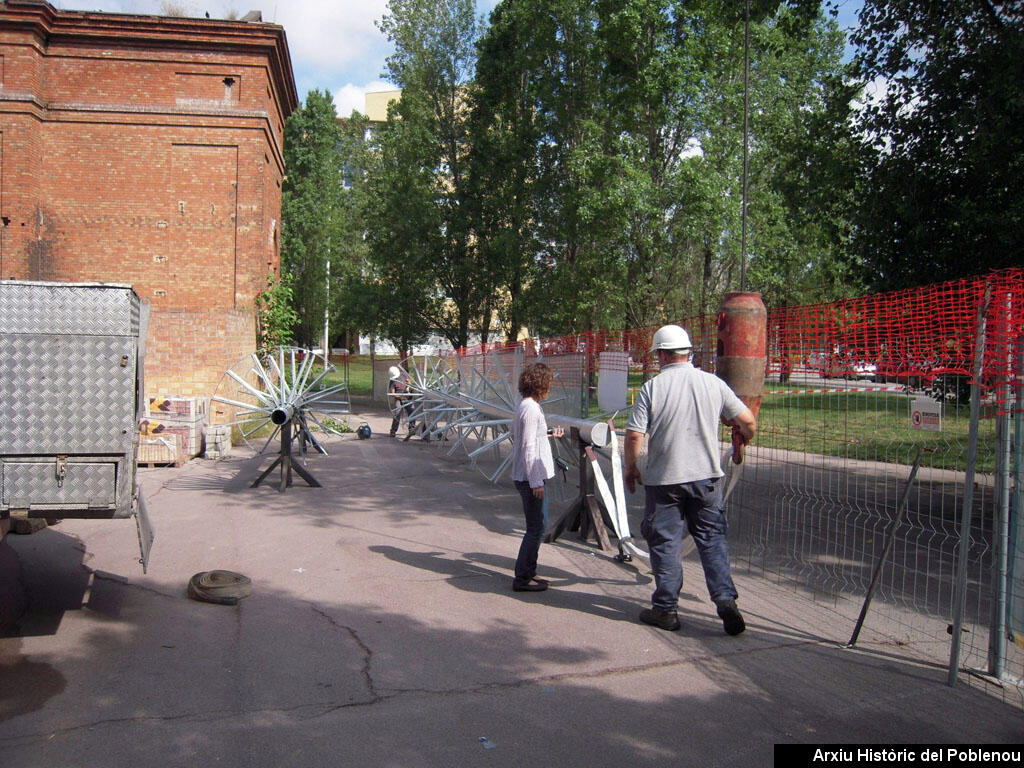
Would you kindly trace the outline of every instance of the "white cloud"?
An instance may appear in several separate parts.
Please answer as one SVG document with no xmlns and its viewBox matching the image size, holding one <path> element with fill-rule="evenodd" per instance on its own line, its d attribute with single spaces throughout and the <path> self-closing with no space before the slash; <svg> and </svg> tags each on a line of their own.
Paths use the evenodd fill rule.
<svg viewBox="0 0 1024 768">
<path fill-rule="evenodd" d="M 357 0 L 353 2 L 327 2 L 323 0 L 256 0 L 249 0 L 249 5 L 261 6 L 264 21 L 270 21 L 284 26 L 293 62 L 300 61 L 304 67 L 317 72 L 326 72 L 358 66 L 363 67 L 368 65 L 379 70 L 388 46 L 387 41 L 375 26 L 386 10 L 386 0 Z"/>
<path fill-rule="evenodd" d="M 348 85 L 338 89 L 338 83 L 369 83 L 380 75 L 391 46 L 375 25 L 388 8 L 386 0 L 52 0 L 56 7 L 64 9 L 147 15 L 162 15 L 167 7 L 177 7 L 189 16 L 201 18 L 208 12 L 211 18 L 242 17 L 251 10 L 260 10 L 264 22 L 279 24 L 285 29 L 299 97 L 303 102 L 308 89 L 330 90 L 347 98 Z"/>
<path fill-rule="evenodd" d="M 201 18 L 208 12 L 211 18 L 242 17 L 251 10 L 260 10 L 263 21 L 284 26 L 299 99 L 303 103 L 309 90 L 316 89 L 332 93 L 339 116 L 348 116 L 353 108 L 363 111 L 365 107 L 363 94 L 368 90 L 384 90 L 393 87 L 379 80 L 392 46 L 374 25 L 387 11 L 387 0 L 50 0 L 56 7 L 65 9 L 148 15 L 161 15 L 170 7 L 181 9 L 186 15 Z M 477 13 L 489 13 L 499 0 L 477 0 Z"/>
<path fill-rule="evenodd" d="M 349 83 L 334 92 L 333 97 L 336 113 L 340 116 L 347 117 L 354 110 L 365 113 L 365 95 L 366 89 Z"/>
<path fill-rule="evenodd" d="M 879 104 L 885 101 L 889 94 L 889 79 L 883 76 L 878 76 L 872 81 L 868 83 L 864 86 L 862 97 L 854 102 L 855 109 L 860 110 L 867 106 L 871 106 Z"/>
<path fill-rule="evenodd" d="M 391 85 L 380 80 L 376 80 L 361 86 L 348 83 L 334 91 L 333 98 L 337 114 L 342 117 L 348 117 L 354 109 L 365 114 L 365 93 L 392 89 Z"/>
</svg>

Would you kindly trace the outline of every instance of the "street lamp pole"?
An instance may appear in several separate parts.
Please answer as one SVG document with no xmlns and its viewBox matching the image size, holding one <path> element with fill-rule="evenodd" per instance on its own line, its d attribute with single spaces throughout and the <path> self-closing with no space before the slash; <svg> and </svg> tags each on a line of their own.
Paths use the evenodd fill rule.
<svg viewBox="0 0 1024 768">
<path fill-rule="evenodd" d="M 746 0 L 745 7 L 744 73 L 744 106 L 742 191 L 741 214 L 741 265 L 740 288 L 742 292 L 746 291 L 747 228 L 748 167 L 749 143 L 749 49 L 750 27 L 750 1 Z"/>
<path fill-rule="evenodd" d="M 330 260 L 326 259 L 326 266 L 325 303 L 324 315 L 323 344 L 324 355 L 325 361 L 329 359 L 330 352 L 329 343 L 329 311 L 330 289 Z"/>
</svg>

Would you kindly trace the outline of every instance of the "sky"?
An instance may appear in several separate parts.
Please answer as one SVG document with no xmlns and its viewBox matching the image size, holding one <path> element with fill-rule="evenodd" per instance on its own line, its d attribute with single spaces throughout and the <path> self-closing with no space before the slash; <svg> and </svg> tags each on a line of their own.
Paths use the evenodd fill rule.
<svg viewBox="0 0 1024 768">
<path fill-rule="evenodd" d="M 314 89 L 327 90 L 333 95 L 336 110 L 340 116 L 348 116 L 353 109 L 364 111 L 364 93 L 391 89 L 391 85 L 381 78 L 391 46 L 375 25 L 387 9 L 387 0 L 49 0 L 54 7 L 63 9 L 135 14 L 162 14 L 164 6 L 171 5 L 183 8 L 187 16 L 225 18 L 233 12 L 238 18 L 252 10 L 261 10 L 263 21 L 282 25 L 286 33 L 299 99 L 304 102 L 308 92 Z M 839 22 L 844 29 L 855 23 L 862 0 L 833 0 L 839 7 Z M 497 5 L 498 0 L 477 0 L 477 12 L 486 15 Z"/>
</svg>

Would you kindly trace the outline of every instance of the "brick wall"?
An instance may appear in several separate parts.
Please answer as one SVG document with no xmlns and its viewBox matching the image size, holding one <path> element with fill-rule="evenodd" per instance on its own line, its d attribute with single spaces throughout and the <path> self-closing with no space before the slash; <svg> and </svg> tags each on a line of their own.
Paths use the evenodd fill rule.
<svg viewBox="0 0 1024 768">
<path fill-rule="evenodd" d="M 147 344 L 145 379 L 147 397 L 171 396 L 198 397 L 211 397 L 227 369 L 254 350 L 255 326 L 252 312 L 212 309 L 203 311 L 170 310 L 151 315 Z M 189 363 L 180 370 L 174 370 L 183 359 Z"/>
<path fill-rule="evenodd" d="M 58 11 L 44 3 L 10 0 L 0 6 L 0 274 L 4 278 L 128 283 L 152 305 L 146 369 L 148 395 L 210 396 L 228 366 L 255 347 L 253 301 L 270 272 L 278 272 L 283 121 L 298 104 L 283 29 L 270 24 Z"/>
</svg>

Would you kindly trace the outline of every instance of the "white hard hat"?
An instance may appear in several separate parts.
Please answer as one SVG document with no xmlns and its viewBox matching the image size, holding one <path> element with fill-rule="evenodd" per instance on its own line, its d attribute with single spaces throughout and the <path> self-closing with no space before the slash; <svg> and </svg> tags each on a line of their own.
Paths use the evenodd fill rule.
<svg viewBox="0 0 1024 768">
<path fill-rule="evenodd" d="M 692 349 L 692 345 L 688 333 L 681 327 L 677 325 L 671 324 L 660 327 L 654 334 L 650 351 L 654 352 L 658 350 L 667 350 L 671 351 Z"/>
<path fill-rule="evenodd" d="M 397 366 L 391 366 L 389 369 L 389 376 L 392 381 L 401 377 L 401 369 Z"/>
</svg>

